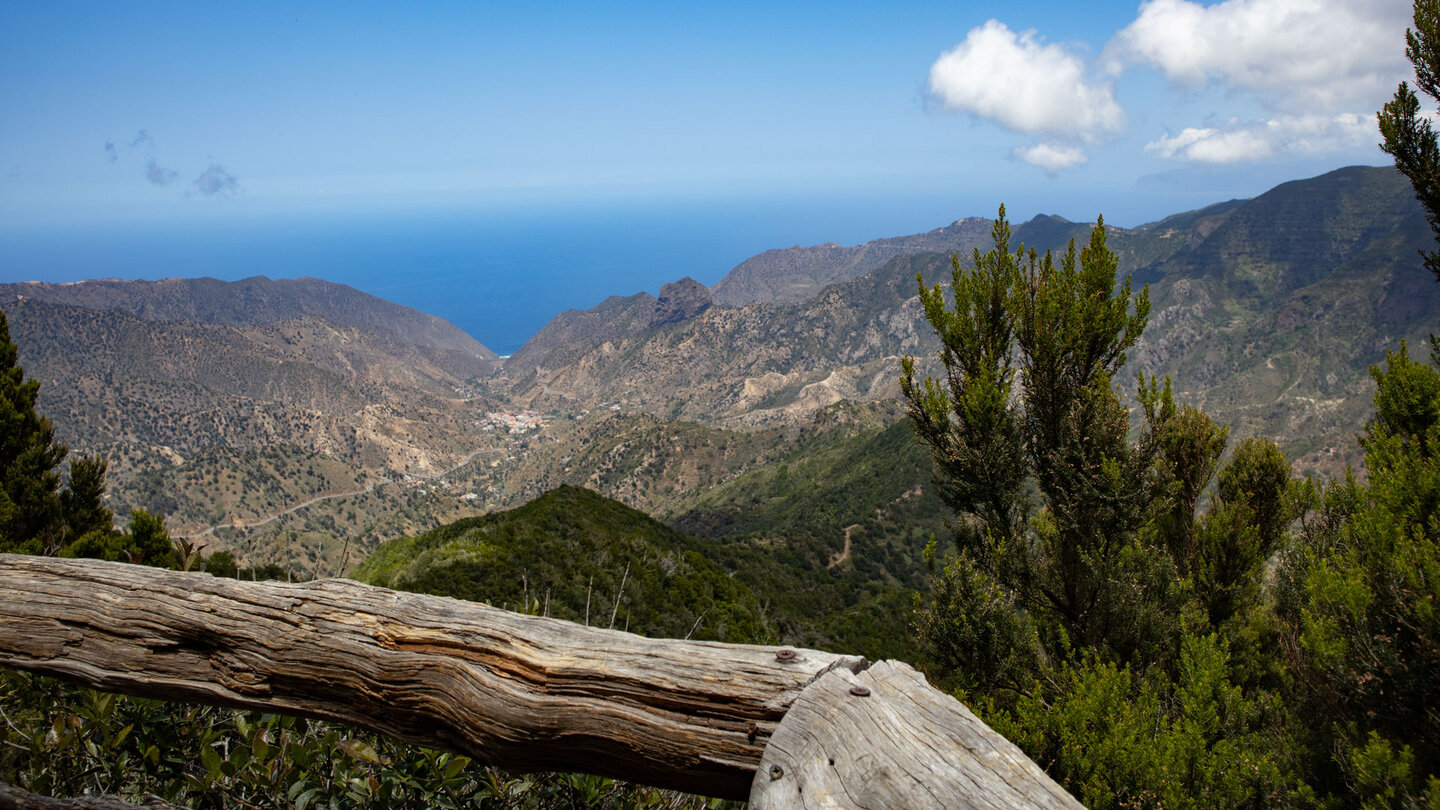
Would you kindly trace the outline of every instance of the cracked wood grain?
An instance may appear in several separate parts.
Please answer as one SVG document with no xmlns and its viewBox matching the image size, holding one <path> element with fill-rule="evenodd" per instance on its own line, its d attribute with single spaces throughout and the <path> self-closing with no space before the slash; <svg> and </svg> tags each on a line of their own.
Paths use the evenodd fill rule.
<svg viewBox="0 0 1440 810">
<path fill-rule="evenodd" d="M 1049 777 L 1017 747 L 985 725 L 960 702 L 930 686 L 921 675 L 904 663 L 885 661 L 859 672 L 837 669 L 825 674 L 803 692 L 775 731 L 763 755 L 749 798 L 752 810 L 930 808 L 999 810 L 1013 808 L 1081 808 L 1080 804 Z"/>
</svg>

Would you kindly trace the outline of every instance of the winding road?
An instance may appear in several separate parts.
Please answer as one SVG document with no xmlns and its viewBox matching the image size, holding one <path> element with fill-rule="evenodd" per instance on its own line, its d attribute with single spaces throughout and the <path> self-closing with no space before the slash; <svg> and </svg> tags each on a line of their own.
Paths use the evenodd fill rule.
<svg viewBox="0 0 1440 810">
<path fill-rule="evenodd" d="M 350 497 L 367 494 L 378 487 L 394 483 L 393 479 L 385 478 L 370 483 L 363 489 L 317 496 L 274 513 L 262 518 L 253 520 L 243 519 L 242 527 L 246 529 L 265 525 L 287 515 L 322 501 Z M 410 477 L 424 480 L 432 480 L 446 476 L 468 465 L 477 457 L 487 451 L 483 449 L 471 453 L 455 466 L 441 472 L 428 475 L 413 475 Z M 187 534 L 171 534 L 173 538 L 189 540 L 212 535 L 216 529 L 235 525 L 233 520 L 212 525 L 201 531 Z"/>
<path fill-rule="evenodd" d="M 844 562 L 850 557 L 852 546 L 852 531 L 858 528 L 861 528 L 861 524 L 854 524 L 844 528 L 844 546 L 842 551 L 831 555 L 827 568 L 832 569 Z"/>
</svg>

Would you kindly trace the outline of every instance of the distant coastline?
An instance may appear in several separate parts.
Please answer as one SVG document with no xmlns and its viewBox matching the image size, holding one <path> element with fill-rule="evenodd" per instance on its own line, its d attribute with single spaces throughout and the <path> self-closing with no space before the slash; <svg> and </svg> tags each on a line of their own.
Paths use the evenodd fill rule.
<svg viewBox="0 0 1440 810">
<path fill-rule="evenodd" d="M 961 216 L 994 214 L 917 200 L 908 206 L 859 196 L 849 199 L 728 200 L 711 202 L 519 206 L 512 211 L 458 207 L 431 211 L 365 211 L 226 219 L 214 217 L 179 223 L 169 220 L 11 227 L 0 224 L 0 282 L 65 282 L 101 278 L 151 279 L 212 277 L 231 281 L 257 275 L 279 278 L 315 277 L 345 285 L 444 318 L 500 354 L 511 354 L 561 311 L 590 308 L 610 296 L 659 291 L 662 284 L 688 276 L 712 286 L 742 260 L 768 249 L 831 242 L 855 244 L 880 237 L 927 231 Z"/>
</svg>

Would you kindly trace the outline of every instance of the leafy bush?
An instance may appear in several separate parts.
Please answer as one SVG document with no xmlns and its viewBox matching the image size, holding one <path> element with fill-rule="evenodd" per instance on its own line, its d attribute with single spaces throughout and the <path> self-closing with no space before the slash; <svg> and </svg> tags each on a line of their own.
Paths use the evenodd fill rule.
<svg viewBox="0 0 1440 810">
<path fill-rule="evenodd" d="M 469 758 L 401 744 L 382 736 L 349 730 L 333 724 L 286 716 L 202 706 L 187 706 L 102 693 L 23 673 L 0 671 L 0 780 L 42 795 L 110 794 L 134 800 L 151 795 L 192 808 L 386 808 L 407 809 L 478 807 L 535 810 L 554 808 L 696 808 L 734 805 L 590 776 L 563 774 L 514 776 L 473 763 Z"/>
</svg>

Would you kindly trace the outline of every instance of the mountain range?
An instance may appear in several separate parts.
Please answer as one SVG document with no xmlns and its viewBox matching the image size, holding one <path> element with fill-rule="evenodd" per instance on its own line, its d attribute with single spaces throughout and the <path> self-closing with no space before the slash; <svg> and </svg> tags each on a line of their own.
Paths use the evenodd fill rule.
<svg viewBox="0 0 1440 810">
<path fill-rule="evenodd" d="M 832 573 L 867 565 L 867 584 L 911 581 L 927 534 L 944 532 L 943 513 L 930 490 L 926 454 L 908 436 L 896 398 L 900 357 L 913 354 L 932 372 L 937 344 L 917 304 L 917 275 L 928 285 L 948 280 L 952 254 L 967 266 L 975 250 L 988 250 L 993 219 L 967 218 L 927 233 L 846 247 L 833 244 L 768 251 L 743 262 L 711 290 L 692 279 L 560 314 L 506 362 L 443 320 L 320 280 L 184 280 L 0 285 L 0 298 L 28 373 L 44 381 L 40 404 L 72 447 L 111 459 L 112 502 L 118 511 L 141 505 L 164 513 L 174 529 L 267 561 L 328 573 L 344 569 L 385 539 L 521 504 L 559 485 L 585 486 L 703 537 L 770 546 Z M 1138 372 L 1171 375 L 1179 396 L 1232 427 L 1232 437 L 1271 435 L 1301 471 L 1337 474 L 1360 457 L 1354 440 L 1370 411 L 1370 366 L 1406 339 L 1419 349 L 1440 310 L 1440 291 L 1419 264 L 1430 232 L 1404 178 L 1390 168 L 1352 167 L 1134 228 L 1106 228 L 1123 272 L 1150 289 L 1150 326 L 1117 384 L 1129 391 Z M 1014 227 L 1013 243 L 1050 251 L 1087 238 L 1093 225 L 1040 215 Z M 848 473 L 868 469 L 886 481 L 876 488 Z"/>
<path fill-rule="evenodd" d="M 475 418 L 488 404 L 463 396 L 465 381 L 491 373 L 500 363 L 494 353 L 445 321 L 336 284 L 312 279 L 283 281 L 254 278 L 228 283 L 211 279 L 2 285 L 0 296 L 27 372 L 43 381 L 40 405 L 56 424 L 59 436 L 78 450 L 102 455 L 110 462 L 111 502 L 120 514 L 139 506 L 164 514 L 178 533 L 265 518 L 309 498 L 363 491 L 403 473 L 431 473 L 458 464 L 474 451 Z"/>
<path fill-rule="evenodd" d="M 1120 272 L 1151 288 L 1150 324 L 1119 384 L 1131 390 L 1135 372 L 1171 375 L 1183 399 L 1206 409 L 1240 436 L 1267 435 L 1276 438 L 1302 469 L 1335 473 L 1359 459 L 1353 440 L 1369 408 L 1369 367 L 1403 339 L 1423 343 L 1440 308 L 1440 291 L 1420 269 L 1418 254 L 1431 237 L 1405 178 L 1390 168 L 1351 167 L 1312 179 L 1284 184 L 1252 200 L 1226 202 L 1129 230 L 1107 226 L 1107 240 L 1120 260 Z M 977 234 L 994 223 L 973 218 L 936 232 L 846 249 L 830 246 L 773 251 L 742 264 L 714 288 L 711 305 L 687 320 L 653 326 L 641 316 L 650 301 L 614 298 L 591 311 L 561 314 L 515 356 L 525 362 L 503 367 L 488 390 L 533 407 L 580 410 L 608 403 L 660 416 L 742 428 L 795 419 L 842 400 L 893 400 L 900 356 L 932 357 L 938 346 L 917 305 L 916 276 L 932 284 L 949 278 L 950 253 L 925 252 L 925 247 L 950 237 L 974 251 Z M 1042 215 L 1013 228 L 1013 244 L 1058 251 L 1087 238 L 1092 225 Z M 739 290 L 727 299 L 753 298 L 739 307 L 723 305 L 721 290 Z M 840 280 L 816 290 L 806 280 L 822 276 Z"/>
</svg>

